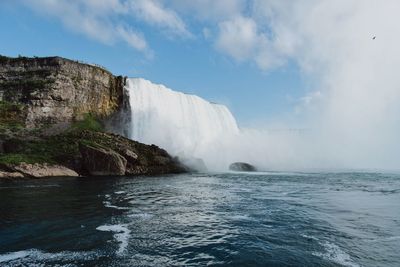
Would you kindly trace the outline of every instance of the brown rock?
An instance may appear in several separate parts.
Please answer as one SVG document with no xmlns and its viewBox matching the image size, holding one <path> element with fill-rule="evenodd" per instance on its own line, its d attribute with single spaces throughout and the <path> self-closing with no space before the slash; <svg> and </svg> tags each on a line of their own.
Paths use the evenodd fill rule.
<svg viewBox="0 0 400 267">
<path fill-rule="evenodd" d="M 82 119 L 85 114 L 90 113 L 97 117 L 105 117 L 115 112 L 122 105 L 123 97 L 123 87 L 124 79 L 120 76 L 116 77 L 102 67 L 70 60 L 59 57 L 31 58 L 22 57 L 18 58 L 0 57 L 0 100 L 11 104 L 16 104 L 14 109 L 9 110 L 2 118 L 0 115 L 0 121 L 12 118 L 29 129 L 50 126 Z"/>
<path fill-rule="evenodd" d="M 128 149 L 124 149 L 122 154 L 128 161 L 129 162 L 134 162 L 138 159 L 138 155 L 132 151 Z"/>
<path fill-rule="evenodd" d="M 110 149 L 108 149 L 86 145 L 84 144 L 80 144 L 80 151 L 83 159 L 84 167 L 90 175 L 99 176 L 125 175 L 126 171 L 127 160 L 122 156 L 116 152 Z"/>
<path fill-rule="evenodd" d="M 9 167 L 12 169 L 25 175 L 26 176 L 37 178 L 44 177 L 75 177 L 79 176 L 79 174 L 72 170 L 64 166 L 44 163 L 44 164 L 35 163 L 35 164 L 20 163 L 19 165 L 11 166 Z"/>
<path fill-rule="evenodd" d="M 21 173 L 17 172 L 12 172 L 0 171 L 0 178 L 22 178 L 25 176 Z"/>
</svg>

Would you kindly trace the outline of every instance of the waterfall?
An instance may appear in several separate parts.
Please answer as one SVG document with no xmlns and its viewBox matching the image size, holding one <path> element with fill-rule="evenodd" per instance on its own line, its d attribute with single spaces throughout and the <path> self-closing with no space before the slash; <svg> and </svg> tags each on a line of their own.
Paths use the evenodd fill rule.
<svg viewBox="0 0 400 267">
<path fill-rule="evenodd" d="M 144 79 L 136 78 L 127 80 L 126 89 L 129 95 L 131 118 L 129 128 L 129 138 L 148 144 L 155 144 L 167 150 L 170 154 L 182 157 L 196 157 L 204 159 L 208 147 L 216 144 L 223 139 L 238 134 L 239 130 L 236 122 L 233 116 L 227 107 L 223 105 L 211 103 L 197 96 L 174 91 L 162 85 L 154 84 Z"/>
</svg>

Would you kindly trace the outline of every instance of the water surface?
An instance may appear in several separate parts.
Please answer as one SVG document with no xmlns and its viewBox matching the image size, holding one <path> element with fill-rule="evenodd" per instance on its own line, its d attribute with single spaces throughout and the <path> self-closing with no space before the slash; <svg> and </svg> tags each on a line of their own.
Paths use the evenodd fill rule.
<svg viewBox="0 0 400 267">
<path fill-rule="evenodd" d="M 51 179 L 0 183 L 0 266 L 203 266 L 207 265 L 230 266 L 400 266 L 400 175 L 379 173 L 276 173 L 248 174 L 229 173 L 225 174 L 200 174 L 154 177 L 124 178 L 109 178 Z"/>
</svg>

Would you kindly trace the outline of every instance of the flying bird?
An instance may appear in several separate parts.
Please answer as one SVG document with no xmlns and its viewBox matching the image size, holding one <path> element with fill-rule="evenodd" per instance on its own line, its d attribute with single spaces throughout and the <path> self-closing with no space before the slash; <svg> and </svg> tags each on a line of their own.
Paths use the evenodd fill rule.
<svg viewBox="0 0 400 267">
<path fill-rule="evenodd" d="M 376 36 L 375 36 L 371 39 L 375 40 L 376 38 Z"/>
</svg>

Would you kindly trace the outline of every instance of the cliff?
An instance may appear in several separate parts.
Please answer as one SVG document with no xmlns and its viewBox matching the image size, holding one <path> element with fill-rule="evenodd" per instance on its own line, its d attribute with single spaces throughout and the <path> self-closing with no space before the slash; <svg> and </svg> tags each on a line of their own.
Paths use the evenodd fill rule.
<svg viewBox="0 0 400 267">
<path fill-rule="evenodd" d="M 59 57 L 31 58 L 22 57 L 12 58 L 0 56 L 0 123 L 23 127 L 28 129 L 46 127 L 53 125 L 69 123 L 80 120 L 89 113 L 97 117 L 106 117 L 114 113 L 123 102 L 123 94 L 124 78 L 120 76 L 116 77 L 102 67 L 82 63 Z"/>
<path fill-rule="evenodd" d="M 106 131 L 104 125 L 121 124 L 125 119 L 122 111 L 129 106 L 124 96 L 124 77 L 115 76 L 100 66 L 92 65 L 58 57 L 32 58 L 21 57 L 11 58 L 0 56 L 0 178 L 7 178 L 63 176 L 92 176 L 149 175 L 184 172 L 186 168 L 164 150 L 154 145 L 146 145 Z"/>
</svg>

